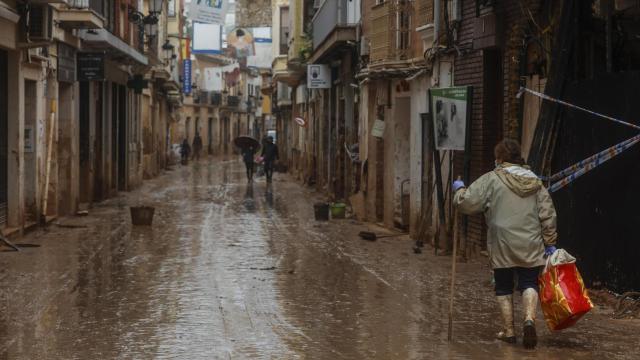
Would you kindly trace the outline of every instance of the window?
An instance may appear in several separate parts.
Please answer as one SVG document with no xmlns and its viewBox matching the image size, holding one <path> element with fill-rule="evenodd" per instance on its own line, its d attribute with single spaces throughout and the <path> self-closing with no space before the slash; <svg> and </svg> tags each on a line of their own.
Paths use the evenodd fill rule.
<svg viewBox="0 0 640 360">
<path fill-rule="evenodd" d="M 288 53 L 288 45 L 290 30 L 289 25 L 290 27 L 289 7 L 280 7 L 280 37 L 279 42 L 280 48 L 279 55 L 283 55 Z"/>
</svg>

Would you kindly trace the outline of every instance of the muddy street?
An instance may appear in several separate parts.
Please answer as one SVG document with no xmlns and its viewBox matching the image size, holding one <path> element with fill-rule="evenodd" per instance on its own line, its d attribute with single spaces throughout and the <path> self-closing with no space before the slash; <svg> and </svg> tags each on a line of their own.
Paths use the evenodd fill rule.
<svg viewBox="0 0 640 360">
<path fill-rule="evenodd" d="M 482 259 L 460 265 L 453 343 L 446 343 L 449 257 L 435 257 L 428 253 L 413 255 L 409 238 L 385 238 L 372 243 L 358 239 L 357 231 L 376 228 L 348 220 L 320 223 L 313 221 L 313 204 L 317 195 L 299 186 L 283 174 L 276 174 L 273 184 L 266 184 L 263 177 L 247 185 L 242 164 L 235 159 L 203 161 L 184 167 L 177 167 L 135 191 L 96 205 L 87 217 L 65 218 L 20 240 L 42 246 L 17 253 L 0 252 L 0 359 L 14 359 L 446 359 L 638 359 L 640 344 L 632 340 L 640 331 L 640 322 L 610 319 L 610 309 L 599 307 L 572 329 L 556 334 L 549 333 L 538 314 L 539 349 L 530 351 L 493 340 L 499 324 L 490 281 L 492 275 Z M 153 228 L 131 228 L 127 206 L 139 204 L 156 206 L 156 216 Z"/>
</svg>

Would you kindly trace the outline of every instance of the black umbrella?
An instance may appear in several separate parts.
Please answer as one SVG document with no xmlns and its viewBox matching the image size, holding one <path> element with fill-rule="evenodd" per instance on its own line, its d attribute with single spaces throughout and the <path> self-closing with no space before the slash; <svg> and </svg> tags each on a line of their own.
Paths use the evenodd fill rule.
<svg viewBox="0 0 640 360">
<path fill-rule="evenodd" d="M 240 148 L 249 148 L 253 147 L 254 149 L 258 149 L 260 146 L 260 142 L 256 139 L 252 137 L 246 136 L 240 136 L 234 139 L 234 145 Z"/>
</svg>

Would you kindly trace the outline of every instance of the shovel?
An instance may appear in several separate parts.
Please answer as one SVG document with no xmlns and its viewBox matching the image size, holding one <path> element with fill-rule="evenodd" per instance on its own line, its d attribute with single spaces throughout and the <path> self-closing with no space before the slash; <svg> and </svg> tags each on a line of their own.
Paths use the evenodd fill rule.
<svg viewBox="0 0 640 360">
<path fill-rule="evenodd" d="M 402 234 L 382 235 L 378 235 L 375 233 L 366 231 L 362 231 L 358 233 L 360 234 L 359 235 L 362 239 L 370 241 L 376 241 L 376 240 L 381 238 L 396 237 L 405 235 L 407 234 L 401 233 Z"/>
</svg>

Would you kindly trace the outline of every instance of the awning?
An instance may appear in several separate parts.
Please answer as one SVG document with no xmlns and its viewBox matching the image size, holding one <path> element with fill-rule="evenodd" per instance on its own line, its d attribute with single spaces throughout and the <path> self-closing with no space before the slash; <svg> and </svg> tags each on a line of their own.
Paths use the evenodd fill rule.
<svg viewBox="0 0 640 360">
<path fill-rule="evenodd" d="M 79 32 L 79 37 L 84 41 L 83 50 L 88 50 L 92 49 L 97 50 L 115 50 L 121 55 L 123 55 L 142 65 L 148 65 L 149 61 L 147 57 L 142 54 L 134 48 L 130 46 L 122 40 L 104 29 L 91 30 L 81 29 Z"/>
</svg>

